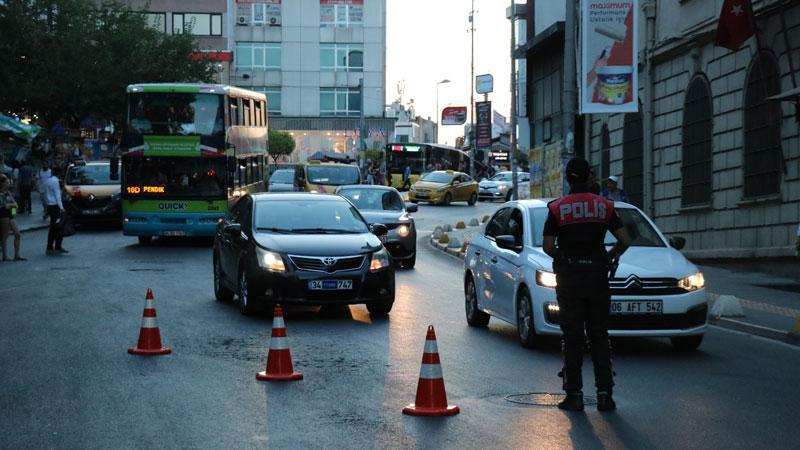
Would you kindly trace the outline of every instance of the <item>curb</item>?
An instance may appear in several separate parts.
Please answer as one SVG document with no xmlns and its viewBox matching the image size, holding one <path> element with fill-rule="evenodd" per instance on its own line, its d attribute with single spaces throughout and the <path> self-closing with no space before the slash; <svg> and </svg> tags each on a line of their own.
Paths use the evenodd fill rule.
<svg viewBox="0 0 800 450">
<path fill-rule="evenodd" d="M 460 249 L 448 248 L 447 245 L 449 244 L 441 244 L 437 242 L 432 237 L 429 241 L 432 246 L 453 256 L 457 257 L 461 259 L 465 259 L 465 253 L 459 252 Z"/>
<path fill-rule="evenodd" d="M 20 233 L 24 233 L 26 232 L 42 230 L 47 229 L 49 228 L 49 224 L 45 224 L 43 225 L 38 225 L 22 229 L 20 229 Z"/>
</svg>

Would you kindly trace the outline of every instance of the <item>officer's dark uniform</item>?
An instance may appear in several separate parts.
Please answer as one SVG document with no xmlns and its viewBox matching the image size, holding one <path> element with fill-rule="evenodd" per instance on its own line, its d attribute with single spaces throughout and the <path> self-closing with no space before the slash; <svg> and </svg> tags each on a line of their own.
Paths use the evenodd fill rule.
<svg viewBox="0 0 800 450">
<path fill-rule="evenodd" d="M 609 342 L 607 333 L 610 302 L 608 278 L 609 263 L 604 241 L 607 230 L 616 230 L 624 226 L 614 209 L 613 202 L 574 186 L 570 194 L 548 204 L 549 212 L 543 235 L 556 237 L 558 250 L 553 265 L 557 281 L 556 293 L 559 306 L 559 316 L 563 337 L 565 365 L 563 375 L 563 388 L 568 393 L 579 393 L 582 389 L 582 376 L 581 369 L 584 349 L 585 335 L 589 337 L 597 390 L 610 394 L 613 383 Z"/>
</svg>

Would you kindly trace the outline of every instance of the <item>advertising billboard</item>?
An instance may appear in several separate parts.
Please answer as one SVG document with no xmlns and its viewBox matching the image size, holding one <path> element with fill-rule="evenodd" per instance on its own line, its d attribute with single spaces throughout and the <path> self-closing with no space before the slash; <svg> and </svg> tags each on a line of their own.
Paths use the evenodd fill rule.
<svg viewBox="0 0 800 450">
<path fill-rule="evenodd" d="M 488 149 L 491 145 L 492 117 L 492 110 L 490 100 L 485 102 L 475 102 L 476 114 L 476 148 L 480 150 Z"/>
<path fill-rule="evenodd" d="M 476 75 L 476 83 L 475 85 L 476 93 L 481 94 L 485 94 L 493 92 L 493 76 L 490 74 L 485 74 L 481 75 Z"/>
<path fill-rule="evenodd" d="M 580 92 L 581 90 L 581 113 L 607 113 L 636 112 L 638 108 L 638 63 L 637 59 L 638 9 L 636 0 L 581 0 L 582 21 Z"/>
<path fill-rule="evenodd" d="M 447 107 L 442 110 L 441 121 L 441 125 L 462 125 L 466 122 L 467 112 L 467 107 Z"/>
</svg>

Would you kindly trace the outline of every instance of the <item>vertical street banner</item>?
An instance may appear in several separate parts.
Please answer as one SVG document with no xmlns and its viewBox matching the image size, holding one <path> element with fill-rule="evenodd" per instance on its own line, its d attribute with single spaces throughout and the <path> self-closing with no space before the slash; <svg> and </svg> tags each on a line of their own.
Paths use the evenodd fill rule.
<svg viewBox="0 0 800 450">
<path fill-rule="evenodd" d="M 476 114 L 476 144 L 475 146 L 477 150 L 487 150 L 491 147 L 492 121 L 492 114 L 491 101 L 487 101 L 483 102 L 475 102 Z"/>
<path fill-rule="evenodd" d="M 638 63 L 637 59 L 638 25 L 638 0 L 581 0 L 581 69 L 580 73 L 581 113 L 607 113 L 636 112 L 638 108 Z"/>
</svg>

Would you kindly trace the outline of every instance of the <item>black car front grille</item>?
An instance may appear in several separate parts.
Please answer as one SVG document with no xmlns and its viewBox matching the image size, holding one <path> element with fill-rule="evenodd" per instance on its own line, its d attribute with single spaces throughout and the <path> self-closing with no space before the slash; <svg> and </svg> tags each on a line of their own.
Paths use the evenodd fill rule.
<svg viewBox="0 0 800 450">
<path fill-rule="evenodd" d="M 688 292 L 678 286 L 678 280 L 674 278 L 639 278 L 634 275 L 623 278 L 613 278 L 609 281 L 610 295 L 631 295 L 650 296 L 671 295 L 684 293 Z"/>
<path fill-rule="evenodd" d="M 340 257 L 318 257 L 291 255 L 289 257 L 297 269 L 302 270 L 314 271 L 331 273 L 343 271 L 356 270 L 361 268 L 365 260 L 365 256 L 363 255 Z"/>
<path fill-rule="evenodd" d="M 90 200 L 89 197 L 81 197 L 73 196 L 72 199 L 72 203 L 75 207 L 83 209 L 92 209 L 103 208 L 107 206 L 111 203 L 111 197 L 106 197 L 98 198 L 94 197 Z"/>
</svg>

